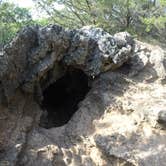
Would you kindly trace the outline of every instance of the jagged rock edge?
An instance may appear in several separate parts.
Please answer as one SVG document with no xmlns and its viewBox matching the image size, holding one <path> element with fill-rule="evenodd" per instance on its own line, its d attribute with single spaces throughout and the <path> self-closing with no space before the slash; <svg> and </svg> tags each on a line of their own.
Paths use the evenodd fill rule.
<svg viewBox="0 0 166 166">
<path fill-rule="evenodd" d="M 78 68 L 85 72 L 89 77 L 93 78 L 101 73 L 109 70 L 113 70 L 119 67 L 129 59 L 134 48 L 134 41 L 131 36 L 131 35 L 126 32 L 118 33 L 113 36 L 106 32 L 100 28 L 88 27 L 84 27 L 81 29 L 68 30 L 61 27 L 57 25 L 51 25 L 44 27 L 36 26 L 26 27 L 18 33 L 18 35 L 14 38 L 10 44 L 6 46 L 4 50 L 4 54 L 0 58 L 1 70 L 0 74 L 0 78 L 2 85 L 3 96 L 2 94 L 1 97 L 3 100 L 5 97 L 8 103 L 13 96 L 16 89 L 20 88 L 27 93 L 31 93 L 36 95 L 39 101 L 42 99 L 42 91 L 53 82 L 60 78 L 68 67 Z"/>
</svg>

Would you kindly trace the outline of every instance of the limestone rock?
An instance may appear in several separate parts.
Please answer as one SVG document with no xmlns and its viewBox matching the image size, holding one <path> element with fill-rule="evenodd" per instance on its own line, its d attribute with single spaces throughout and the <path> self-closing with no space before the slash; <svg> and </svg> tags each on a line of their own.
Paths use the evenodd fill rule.
<svg viewBox="0 0 166 166">
<path fill-rule="evenodd" d="M 96 166 L 136 165 L 143 166 L 165 166 L 166 160 L 166 132 L 165 127 L 161 128 L 158 124 L 165 124 L 166 92 L 165 78 L 166 62 L 166 58 L 165 51 L 158 46 L 154 46 L 135 40 L 126 32 L 117 33 L 113 36 L 99 28 L 89 27 L 84 27 L 80 29 L 69 30 L 57 25 L 51 25 L 44 27 L 37 26 L 24 28 L 13 40 L 10 44 L 5 47 L 5 52 L 0 55 L 0 99 L 3 104 L 0 104 L 0 165 L 17 166 L 25 165 L 26 166 Z M 65 125 L 58 127 L 54 127 L 47 129 L 40 126 L 39 124 L 44 115 L 40 102 L 43 96 L 43 91 L 53 83 L 55 83 L 70 69 L 76 68 L 83 71 L 91 82 L 91 89 L 82 101 L 78 104 L 78 108 L 70 120 Z"/>
<path fill-rule="evenodd" d="M 37 93 L 39 97 L 41 89 L 43 89 L 48 86 L 48 84 L 41 87 L 41 83 L 47 76 L 48 72 L 51 72 L 51 78 L 50 82 L 47 78 L 47 83 L 57 80 L 62 72 L 64 70 L 68 67 L 75 67 L 80 69 L 84 71 L 88 76 L 92 77 L 96 76 L 105 71 L 119 67 L 128 60 L 131 54 L 132 50 L 132 44 L 134 42 L 129 34 L 125 33 L 121 33 L 120 38 L 126 43 L 121 46 L 120 41 L 115 39 L 116 38 L 99 28 L 89 27 L 85 27 L 81 29 L 67 30 L 60 26 L 56 25 L 48 25 L 50 26 L 42 27 L 37 26 L 31 27 L 27 27 L 20 31 L 10 44 L 6 46 L 4 54 L 0 58 L 1 70 L 0 75 L 0 79 L 4 88 L 4 96 L 9 100 L 11 99 L 17 88 L 22 88 L 25 92 L 32 93 Z M 56 74 L 51 71 L 55 71 L 56 68 Z"/>
</svg>

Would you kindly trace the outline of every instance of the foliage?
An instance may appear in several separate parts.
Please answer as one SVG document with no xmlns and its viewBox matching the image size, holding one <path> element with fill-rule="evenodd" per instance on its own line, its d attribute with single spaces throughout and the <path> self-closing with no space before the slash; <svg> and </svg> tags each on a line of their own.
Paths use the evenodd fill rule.
<svg viewBox="0 0 166 166">
<path fill-rule="evenodd" d="M 127 30 L 131 33 L 135 34 L 135 33 L 144 35 L 145 33 L 155 29 L 157 34 L 161 29 L 165 28 L 166 18 L 166 0 L 34 0 L 40 9 L 45 11 L 51 19 L 51 22 L 60 24 L 67 27 L 72 27 L 77 28 L 86 25 L 91 25 L 98 26 L 103 28 L 111 33 L 114 33 L 118 31 L 123 31 Z M 59 11 L 56 7 L 57 4 L 63 4 L 64 6 L 63 10 Z"/>
<path fill-rule="evenodd" d="M 32 23 L 32 18 L 28 9 L 24 8 L 21 8 L 12 3 L 0 1 L 0 44 L 2 45 L 4 44 L 11 39 L 20 28 L 26 25 L 28 25 Z"/>
<path fill-rule="evenodd" d="M 166 38 L 166 35 L 164 36 L 166 28 L 166 0 L 33 0 L 36 5 L 37 12 L 46 13 L 42 18 L 33 21 L 29 9 L 21 8 L 9 2 L 9 0 L 0 0 L 0 43 L 5 43 L 12 38 L 15 33 L 22 27 L 26 25 L 36 24 L 45 25 L 49 24 L 56 23 L 68 28 L 79 28 L 83 26 L 90 25 L 103 28 L 107 31 L 111 33 L 122 31 L 128 31 L 134 35 L 139 36 L 154 36 L 160 39 L 161 36 Z M 57 5 L 63 5 L 62 9 L 57 8 Z"/>
</svg>

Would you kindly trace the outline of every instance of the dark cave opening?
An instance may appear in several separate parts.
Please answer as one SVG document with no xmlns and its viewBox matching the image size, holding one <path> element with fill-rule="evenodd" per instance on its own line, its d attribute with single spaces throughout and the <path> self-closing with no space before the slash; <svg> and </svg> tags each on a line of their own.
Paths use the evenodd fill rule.
<svg viewBox="0 0 166 166">
<path fill-rule="evenodd" d="M 54 83 L 44 90 L 43 95 L 44 99 L 43 97 L 42 106 L 43 112 L 40 119 L 40 126 L 45 128 L 49 128 L 62 126 L 68 122 L 71 118 L 73 114 L 77 111 L 78 107 L 78 103 L 83 100 L 90 89 L 89 85 L 88 84 L 88 78 L 84 72 L 80 70 L 76 69 L 71 69 L 73 70 L 68 70 L 65 75 Z"/>
</svg>

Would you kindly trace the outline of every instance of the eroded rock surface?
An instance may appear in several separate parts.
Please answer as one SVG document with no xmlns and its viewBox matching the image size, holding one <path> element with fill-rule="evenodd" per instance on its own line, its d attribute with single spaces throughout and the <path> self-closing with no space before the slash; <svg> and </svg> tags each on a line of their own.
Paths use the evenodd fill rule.
<svg viewBox="0 0 166 166">
<path fill-rule="evenodd" d="M 6 46 L 5 53 L 1 57 L 0 62 L 1 66 L 0 79 L 4 88 L 4 95 L 8 100 L 12 97 L 15 92 L 16 88 L 22 88 L 24 92 L 32 93 L 36 93 L 42 97 L 40 93 L 45 88 L 52 82 L 57 80 L 61 76 L 63 75 L 63 71 L 65 72 L 66 68 L 70 67 L 74 67 L 80 69 L 86 73 L 89 77 L 94 77 L 105 71 L 109 69 L 117 68 L 127 61 L 131 54 L 133 45 L 133 41 L 131 36 L 127 33 L 116 34 L 116 37 L 111 36 L 111 35 L 99 28 L 87 27 L 77 30 L 67 30 L 57 25 L 51 25 L 46 27 L 41 27 L 37 26 L 24 28 L 10 44 Z M 120 35 L 121 40 L 120 42 L 117 35 Z M 42 82 L 47 82 L 43 84 Z M 50 75 L 50 78 L 47 76 Z"/>
<path fill-rule="evenodd" d="M 66 166 L 107 166 L 114 165 L 165 166 L 166 160 L 166 134 L 165 117 L 166 99 L 165 101 L 166 89 L 165 81 L 166 73 L 166 58 L 165 51 L 158 46 L 154 46 L 134 40 L 127 32 L 122 32 L 112 36 L 99 28 L 85 27 L 79 30 L 68 30 L 56 25 L 52 25 L 47 27 L 28 27 L 21 31 L 17 36 L 5 49 L 5 53 L 0 56 L 1 103 L 0 110 L 0 165 L 9 166 Z M 89 78 L 91 82 L 91 89 L 83 101 L 79 103 L 79 108 L 68 123 L 63 126 L 46 129 L 39 126 L 40 117 L 43 111 L 39 104 L 42 99 L 44 89 L 64 75 L 68 68 L 74 68 L 81 69 Z"/>
</svg>

